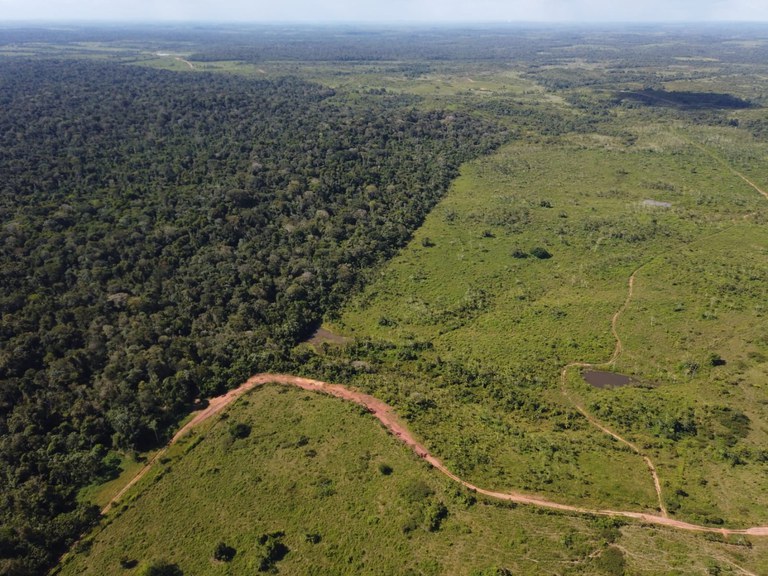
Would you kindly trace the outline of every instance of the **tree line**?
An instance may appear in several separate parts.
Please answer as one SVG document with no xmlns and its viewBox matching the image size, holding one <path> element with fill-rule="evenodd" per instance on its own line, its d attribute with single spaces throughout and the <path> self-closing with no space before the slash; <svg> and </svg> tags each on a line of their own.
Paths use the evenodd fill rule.
<svg viewBox="0 0 768 576">
<path fill-rule="evenodd" d="M 185 74 L 82 60 L 17 60 L 0 60 L 0 314 L 0 574 L 34 574 L 53 561 L 99 514 L 75 499 L 80 487 L 116 473 L 113 450 L 139 450 L 164 441 L 171 427 L 200 398 L 218 394 L 257 371 L 284 368 L 288 351 L 363 282 L 367 273 L 402 246 L 445 191 L 463 161 L 494 149 L 507 137 L 499 127 L 464 112 L 421 111 L 410 96 L 347 97 L 321 86 L 294 79 L 254 80 L 227 75 Z"/>
</svg>

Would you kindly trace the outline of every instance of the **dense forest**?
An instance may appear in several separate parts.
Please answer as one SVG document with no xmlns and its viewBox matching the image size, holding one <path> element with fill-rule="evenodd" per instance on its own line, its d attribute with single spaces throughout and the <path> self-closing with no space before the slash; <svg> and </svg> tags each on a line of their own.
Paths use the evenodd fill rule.
<svg viewBox="0 0 768 576">
<path fill-rule="evenodd" d="M 751 104 L 747 101 L 729 94 L 682 91 L 669 91 L 647 88 L 642 90 L 617 93 L 616 97 L 620 100 L 626 99 L 636 101 L 649 106 L 675 107 L 688 110 L 703 109 L 738 109 L 749 108 Z"/>
<path fill-rule="evenodd" d="M 195 399 L 217 394 L 254 372 L 281 367 L 285 353 L 362 282 L 367 272 L 402 246 L 449 185 L 461 162 L 495 148 L 507 137 L 502 129 L 465 113 L 425 111 L 414 106 L 414 96 L 341 96 L 324 87 L 295 79 L 251 80 L 228 75 L 184 74 L 82 60 L 0 60 L 0 313 L 0 574 L 36 574 L 53 561 L 99 514 L 76 500 L 79 488 L 117 472 L 113 450 L 138 450 L 163 442 L 171 426 L 190 410 Z"/>
</svg>

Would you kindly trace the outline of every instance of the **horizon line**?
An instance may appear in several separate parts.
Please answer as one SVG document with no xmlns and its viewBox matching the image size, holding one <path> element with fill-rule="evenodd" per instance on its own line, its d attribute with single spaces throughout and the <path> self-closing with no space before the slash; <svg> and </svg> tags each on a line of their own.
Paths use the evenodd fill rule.
<svg viewBox="0 0 768 576">
<path fill-rule="evenodd" d="M 339 26 L 352 27 L 442 27 L 471 26 L 496 27 L 519 26 L 657 26 L 683 26 L 687 25 L 706 26 L 728 25 L 733 26 L 768 26 L 768 20 L 607 20 L 384 20 L 380 21 L 368 20 L 243 20 L 181 19 L 76 19 L 19 18 L 0 20 L 0 29 L 21 25 L 49 26 L 54 25 L 83 26 L 102 25 L 114 26 L 125 25 L 163 25 L 228 26 L 296 26 L 319 27 Z"/>
</svg>

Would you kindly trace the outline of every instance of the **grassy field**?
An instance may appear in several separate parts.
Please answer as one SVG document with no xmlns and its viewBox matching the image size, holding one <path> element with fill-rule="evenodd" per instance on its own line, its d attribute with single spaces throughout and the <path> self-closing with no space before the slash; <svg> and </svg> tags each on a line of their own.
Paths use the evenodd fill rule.
<svg viewBox="0 0 768 576">
<path fill-rule="evenodd" d="M 103 528 L 79 546 L 81 552 L 68 558 L 59 574 L 137 573 L 142 567 L 160 561 L 178 564 L 185 574 L 257 574 L 273 540 L 284 547 L 271 567 L 284 574 L 497 574 L 495 568 L 504 568 L 515 574 L 617 574 L 615 564 L 623 564 L 626 574 L 702 574 L 709 566 L 721 566 L 726 575 L 734 563 L 752 570 L 767 570 L 765 541 L 722 543 L 714 539 L 657 529 L 618 525 L 607 519 L 562 515 L 475 499 L 427 466 L 357 407 L 332 398 L 279 387 L 267 387 L 250 393 L 210 426 L 177 445 L 157 471 L 141 483 L 134 495 L 110 515 Z M 220 541 L 237 551 L 231 561 L 217 561 L 212 556 Z M 235 423 L 251 427 L 247 437 L 234 436 Z"/>
<path fill-rule="evenodd" d="M 559 369 L 576 360 L 599 364 L 609 360 L 615 344 L 610 328 L 611 317 L 626 299 L 628 276 L 637 270 L 635 294 L 617 327 L 626 347 L 615 369 L 634 377 L 635 385 L 619 390 L 595 390 L 572 371 L 568 383 L 599 419 L 648 448 L 660 464 L 666 500 L 679 517 L 739 525 L 766 520 L 768 500 L 757 485 L 764 472 L 764 403 L 756 401 L 765 382 L 764 327 L 757 321 L 766 301 L 766 199 L 734 172 L 740 150 L 728 148 L 721 130 L 688 132 L 686 128 L 648 124 L 634 129 L 629 144 L 607 135 L 588 135 L 511 145 L 497 154 L 466 166 L 447 198 L 435 210 L 410 244 L 330 327 L 342 335 L 394 345 L 388 357 L 405 358 L 394 372 L 384 360 L 382 376 L 360 376 L 357 383 L 408 410 L 409 394 L 432 399 L 433 407 L 413 413 L 413 425 L 448 462 L 477 482 L 498 487 L 522 488 L 600 506 L 654 507 L 651 480 L 640 457 L 622 450 L 574 414 L 559 392 Z M 435 364 L 453 363 L 493 372 L 508 390 L 500 395 L 481 390 L 468 402 L 460 397 L 467 384 L 446 385 L 444 377 L 429 378 Z M 513 409 L 504 409 L 503 394 L 520 394 Z M 552 258 L 537 259 L 531 252 L 543 247 Z M 610 470 L 634 470 L 617 480 Z"/>
</svg>

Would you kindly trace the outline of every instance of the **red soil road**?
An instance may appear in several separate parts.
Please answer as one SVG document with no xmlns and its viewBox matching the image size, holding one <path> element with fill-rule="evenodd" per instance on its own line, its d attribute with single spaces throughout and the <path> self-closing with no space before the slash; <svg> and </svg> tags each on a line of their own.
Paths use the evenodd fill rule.
<svg viewBox="0 0 768 576">
<path fill-rule="evenodd" d="M 255 387 L 269 383 L 274 383 L 298 387 L 309 391 L 325 393 L 363 406 L 393 434 L 433 467 L 454 481 L 475 492 L 492 498 L 567 512 L 585 514 L 630 518 L 645 523 L 691 531 L 717 533 L 728 535 L 768 536 L 768 526 L 761 526 L 744 529 L 727 529 L 698 525 L 651 514 L 628 511 L 596 510 L 559 503 L 540 497 L 517 492 L 498 492 L 481 488 L 455 475 L 436 457 L 421 444 L 395 414 L 391 406 L 372 396 L 343 386 L 291 375 L 262 373 L 252 377 L 239 387 L 222 396 L 212 399 L 206 409 L 200 412 L 175 434 L 168 446 L 175 443 L 192 429 L 223 410 L 238 398 Z M 165 451 L 167 447 L 157 454 L 101 512 L 105 514 L 124 493 L 144 476 Z"/>
</svg>

